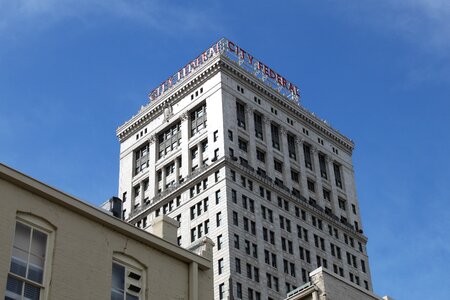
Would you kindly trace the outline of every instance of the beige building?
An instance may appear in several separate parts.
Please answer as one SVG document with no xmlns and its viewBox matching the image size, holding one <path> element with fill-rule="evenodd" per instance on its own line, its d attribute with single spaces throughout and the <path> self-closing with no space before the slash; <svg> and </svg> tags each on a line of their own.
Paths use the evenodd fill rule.
<svg viewBox="0 0 450 300">
<path fill-rule="evenodd" d="M 211 243 L 204 239 L 196 249 L 206 256 L 203 257 L 176 246 L 176 224 L 165 217 L 155 218 L 152 231 L 166 239 L 161 238 L 130 225 L 104 211 L 42 183 L 0 163 L 0 241 L 0 297 L 7 299 L 48 299 L 59 300 L 140 299 L 209 300 L 213 298 L 211 254 Z"/>
<path fill-rule="evenodd" d="M 309 274 L 309 282 L 306 284 L 289 293 L 286 300 L 394 300 L 386 295 L 382 298 L 367 290 L 362 288 L 356 284 L 336 275 L 321 267 L 320 267 Z"/>
</svg>

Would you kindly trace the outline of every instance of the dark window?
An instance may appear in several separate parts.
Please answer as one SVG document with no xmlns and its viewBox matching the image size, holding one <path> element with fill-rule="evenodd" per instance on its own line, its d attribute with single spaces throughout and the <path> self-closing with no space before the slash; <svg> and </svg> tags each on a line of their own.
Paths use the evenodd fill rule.
<svg viewBox="0 0 450 300">
<path fill-rule="evenodd" d="M 238 126 L 244 128 L 244 129 L 246 128 L 245 113 L 245 106 L 242 104 L 238 102 L 236 102 L 236 106 L 237 120 Z"/>
<path fill-rule="evenodd" d="M 278 161 L 279 160 L 274 159 L 274 169 L 279 172 L 282 173 L 283 170 L 283 166 L 282 162 Z"/>
<path fill-rule="evenodd" d="M 327 177 L 326 159 L 324 155 L 320 153 L 318 154 L 320 170 L 321 176 L 322 177 L 326 179 L 327 179 L 328 175 Z"/>
<path fill-rule="evenodd" d="M 230 130 L 228 130 L 228 137 L 230 141 L 233 141 L 233 132 Z"/>
<path fill-rule="evenodd" d="M 240 138 L 238 140 L 239 147 L 242 151 L 247 152 L 248 144 L 248 142 Z"/>
<path fill-rule="evenodd" d="M 254 113 L 254 118 L 255 132 L 255 136 L 260 139 L 263 140 L 263 124 L 262 117 L 260 114 L 256 113 Z"/>
<path fill-rule="evenodd" d="M 289 134 L 287 136 L 288 145 L 289 157 L 295 160 L 296 160 L 296 152 L 295 137 Z"/>
<path fill-rule="evenodd" d="M 182 124 L 178 123 L 168 129 L 163 132 L 164 133 L 159 134 L 158 138 L 159 158 L 160 158 L 178 147 L 181 143 L 181 125 Z"/>
<path fill-rule="evenodd" d="M 335 178 L 336 184 L 339 188 L 342 188 L 342 181 L 341 177 L 340 166 L 338 164 L 334 163 L 333 165 Z"/>
<path fill-rule="evenodd" d="M 190 116 L 191 118 L 191 136 L 193 136 L 200 131 L 205 128 L 206 128 L 207 119 L 206 108 L 206 104 L 204 103 L 192 111 Z"/>
<path fill-rule="evenodd" d="M 265 154 L 262 150 L 256 149 L 256 155 L 258 160 L 264 163 L 265 163 Z"/>
<path fill-rule="evenodd" d="M 310 146 L 306 144 L 303 144 L 304 157 L 305 161 L 305 167 L 310 169 L 312 170 L 311 150 Z"/>
<path fill-rule="evenodd" d="M 315 185 L 314 181 L 308 179 L 307 182 L 308 190 L 312 192 L 315 192 Z"/>
<path fill-rule="evenodd" d="M 147 143 L 141 147 L 136 151 L 135 152 L 135 175 L 141 172 L 149 166 L 149 144 Z"/>
<path fill-rule="evenodd" d="M 272 146 L 276 149 L 280 150 L 280 143 L 279 128 L 277 125 L 273 124 L 271 124 L 271 130 L 272 142 Z"/>
<path fill-rule="evenodd" d="M 295 170 L 291 169 L 291 179 L 295 182 L 299 183 L 299 172 Z"/>
</svg>

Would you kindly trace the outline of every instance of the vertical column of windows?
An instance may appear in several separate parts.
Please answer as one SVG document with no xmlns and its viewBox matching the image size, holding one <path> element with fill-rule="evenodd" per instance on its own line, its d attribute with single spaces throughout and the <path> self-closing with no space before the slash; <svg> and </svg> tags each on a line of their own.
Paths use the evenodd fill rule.
<svg viewBox="0 0 450 300">
<path fill-rule="evenodd" d="M 162 157 L 171 151 L 177 148 L 181 143 L 181 126 L 180 122 L 178 122 L 158 135 L 158 144 L 159 154 L 158 158 Z"/>
<path fill-rule="evenodd" d="M 192 111 L 191 111 L 190 115 L 191 129 L 191 137 L 198 133 L 199 132 L 207 126 L 207 118 L 206 103 L 203 103 L 198 107 Z"/>
</svg>

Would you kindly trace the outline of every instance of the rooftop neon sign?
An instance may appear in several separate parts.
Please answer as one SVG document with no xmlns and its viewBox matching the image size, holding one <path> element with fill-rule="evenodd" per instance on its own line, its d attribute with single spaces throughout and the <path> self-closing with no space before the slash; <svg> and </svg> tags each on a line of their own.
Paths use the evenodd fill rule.
<svg viewBox="0 0 450 300">
<path fill-rule="evenodd" d="M 298 103 L 300 96 L 298 87 L 265 64 L 255 58 L 249 53 L 231 41 L 223 38 L 202 53 L 200 55 L 162 83 L 149 94 L 150 101 L 154 101 L 190 76 L 195 70 L 214 57 L 218 55 L 224 56 L 234 62 L 242 69 L 258 78 L 266 85 L 276 90 L 282 95 L 290 100 Z"/>
</svg>

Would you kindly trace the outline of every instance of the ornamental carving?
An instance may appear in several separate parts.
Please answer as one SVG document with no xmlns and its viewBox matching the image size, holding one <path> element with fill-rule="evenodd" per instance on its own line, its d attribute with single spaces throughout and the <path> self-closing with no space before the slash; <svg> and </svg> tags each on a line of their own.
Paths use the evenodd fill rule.
<svg viewBox="0 0 450 300">
<path fill-rule="evenodd" d="M 288 134 L 287 133 L 287 130 L 284 126 L 280 126 L 280 132 L 284 135 Z"/>
<path fill-rule="evenodd" d="M 180 117 L 182 121 L 188 120 L 189 114 L 187 112 L 183 112 L 185 113 L 181 114 L 181 117 Z"/>
<path fill-rule="evenodd" d="M 266 124 L 270 124 L 271 123 L 271 119 L 267 118 L 269 117 L 263 116 L 263 122 Z"/>
<path fill-rule="evenodd" d="M 165 122 L 169 122 L 169 121 L 173 114 L 173 110 L 172 106 L 171 106 L 167 104 L 166 104 L 164 108 L 164 120 Z"/>
<path fill-rule="evenodd" d="M 152 135 L 148 138 L 149 143 L 152 144 L 155 142 L 156 138 L 154 134 Z"/>
<path fill-rule="evenodd" d="M 249 114 L 253 113 L 254 109 L 252 106 L 246 105 L 245 108 L 246 113 L 250 113 Z"/>
<path fill-rule="evenodd" d="M 304 138 L 297 136 L 295 136 L 295 142 L 300 145 L 304 143 L 303 142 L 306 140 Z"/>
</svg>

